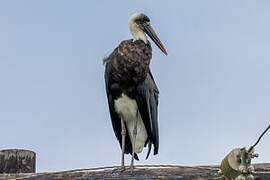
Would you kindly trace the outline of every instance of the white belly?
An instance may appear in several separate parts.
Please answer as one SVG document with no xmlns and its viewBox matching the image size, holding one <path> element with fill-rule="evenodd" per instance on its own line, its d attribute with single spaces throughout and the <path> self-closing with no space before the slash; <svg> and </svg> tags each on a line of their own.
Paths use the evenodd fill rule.
<svg viewBox="0 0 270 180">
<path fill-rule="evenodd" d="M 136 101 L 131 99 L 127 96 L 124 94 L 122 94 L 119 98 L 115 100 L 115 109 L 117 113 L 119 113 L 125 122 L 127 126 L 127 130 L 131 139 L 132 145 L 134 144 L 133 141 L 133 132 L 136 120 L 137 120 L 137 133 L 135 145 L 135 153 L 140 153 L 142 150 L 144 146 L 146 140 L 148 136 L 143 122 L 140 114 L 138 110 L 138 107 Z"/>
</svg>

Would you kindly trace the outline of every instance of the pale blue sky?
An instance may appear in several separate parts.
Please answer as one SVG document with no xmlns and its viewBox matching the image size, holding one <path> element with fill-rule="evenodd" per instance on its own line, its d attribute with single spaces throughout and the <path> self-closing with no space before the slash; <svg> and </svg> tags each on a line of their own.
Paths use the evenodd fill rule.
<svg viewBox="0 0 270 180">
<path fill-rule="evenodd" d="M 105 92 L 102 59 L 106 56 L 123 40 L 131 38 L 127 23 L 129 16 L 135 12 L 143 12 L 149 16 L 153 26 L 168 51 L 167 58 L 152 42 L 153 52 L 152 71 L 160 90 L 159 122 L 160 128 L 160 150 L 158 155 L 145 160 L 145 152 L 139 155 L 141 160 L 135 164 L 169 164 L 192 165 L 219 164 L 228 152 L 235 147 L 250 146 L 270 122 L 270 23 L 270 1 L 226 0 L 206 0 L 158 1 L 154 0 L 142 1 L 70 1 L 58 0 L 38 1 L 34 0 L 16 1 L 2 0 L 0 6 L 0 149 L 13 148 L 24 148 L 37 152 L 37 171 L 50 171 L 110 165 L 118 165 L 120 161 L 120 148 L 112 130 Z M 256 149 L 261 156 L 256 162 L 270 162 L 270 134 L 266 134 Z"/>
</svg>

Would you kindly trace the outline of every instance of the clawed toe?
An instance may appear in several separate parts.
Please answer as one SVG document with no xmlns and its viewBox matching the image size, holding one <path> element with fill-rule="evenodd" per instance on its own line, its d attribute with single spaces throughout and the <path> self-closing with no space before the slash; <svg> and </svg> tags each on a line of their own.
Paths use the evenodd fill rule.
<svg viewBox="0 0 270 180">
<path fill-rule="evenodd" d="M 130 167 L 124 167 L 126 166 L 122 167 L 119 167 L 112 170 L 113 173 L 118 172 L 122 173 L 123 172 L 129 172 L 133 173 L 136 168 L 134 166 L 132 167 L 128 166 Z"/>
<path fill-rule="evenodd" d="M 116 168 L 111 171 L 113 172 L 123 172 L 127 169 L 126 168 L 125 166 L 117 168 Z"/>
</svg>

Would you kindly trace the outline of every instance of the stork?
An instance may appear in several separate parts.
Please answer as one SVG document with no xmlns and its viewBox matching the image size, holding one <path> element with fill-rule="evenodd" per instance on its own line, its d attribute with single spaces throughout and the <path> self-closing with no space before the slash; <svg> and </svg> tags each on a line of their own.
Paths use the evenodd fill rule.
<svg viewBox="0 0 270 180">
<path fill-rule="evenodd" d="M 146 145 L 148 145 L 148 152 L 146 158 L 147 159 L 151 150 L 152 144 L 154 147 L 154 155 L 158 154 L 159 144 L 158 117 L 158 96 L 159 92 L 149 67 L 152 56 L 152 50 L 151 45 L 147 38 L 146 33 L 166 56 L 167 52 L 150 24 L 150 20 L 144 13 L 135 13 L 129 19 L 128 23 L 133 39 L 122 41 L 118 47 L 106 58 L 104 59 L 105 69 L 105 78 L 106 90 L 110 113 L 113 129 L 122 149 L 121 164 L 121 169 L 125 170 L 124 161 L 124 154 L 131 154 L 132 156 L 130 168 L 132 172 L 134 168 L 134 159 L 139 160 L 137 154 L 141 152 Z"/>
</svg>

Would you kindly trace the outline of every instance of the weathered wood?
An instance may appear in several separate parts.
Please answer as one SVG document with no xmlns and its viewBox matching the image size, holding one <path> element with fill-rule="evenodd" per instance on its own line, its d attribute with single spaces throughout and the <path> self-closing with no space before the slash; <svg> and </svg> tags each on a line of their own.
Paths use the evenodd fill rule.
<svg viewBox="0 0 270 180">
<path fill-rule="evenodd" d="M 6 149 L 8 150 L 4 150 L 0 151 L 0 173 L 34 173 L 36 170 L 36 156 L 35 152 L 29 150 L 17 149 Z"/>
<path fill-rule="evenodd" d="M 216 170 L 209 170 L 205 169 L 191 168 L 180 167 L 178 168 L 143 168 L 135 169 L 132 175 L 130 171 L 120 172 L 115 172 L 111 170 L 102 170 L 98 171 L 98 170 L 93 171 L 87 170 L 77 171 L 73 172 L 69 171 L 65 172 L 47 173 L 43 173 L 39 174 L 40 173 L 22 174 L 10 174 L 0 175 L 0 180 L 8 180 L 12 179 L 17 178 L 21 180 L 60 180 L 58 179 L 65 180 L 87 180 L 104 179 L 108 180 L 113 179 L 117 179 L 121 180 L 128 179 L 149 179 L 164 179 L 195 180 L 212 180 L 219 177 L 219 176 Z M 270 180 L 270 163 L 268 164 L 254 164 L 256 171 L 264 172 L 266 173 L 254 174 L 256 180 Z M 219 180 L 223 180 L 221 177 Z M 204 166 L 207 167 L 212 167 L 210 166 Z M 216 168 L 216 166 L 211 168 Z"/>
</svg>

